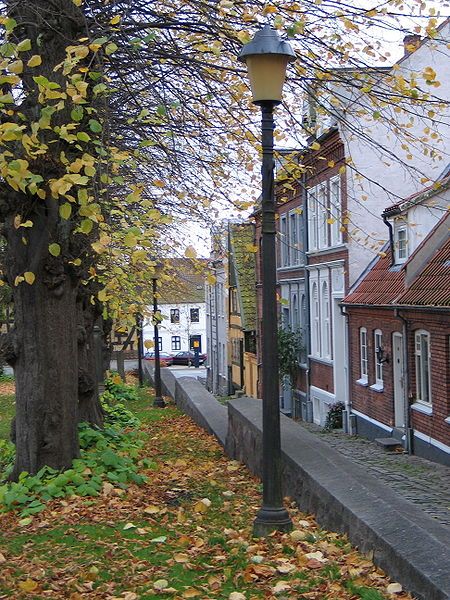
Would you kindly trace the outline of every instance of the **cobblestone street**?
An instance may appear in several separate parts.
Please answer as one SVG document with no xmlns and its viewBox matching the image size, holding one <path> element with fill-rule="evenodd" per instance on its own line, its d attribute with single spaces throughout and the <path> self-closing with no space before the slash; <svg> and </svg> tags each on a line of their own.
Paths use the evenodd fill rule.
<svg viewBox="0 0 450 600">
<path fill-rule="evenodd" d="M 425 512 L 443 524 L 450 526 L 450 469 L 443 465 L 415 456 L 411 456 L 405 453 L 388 452 L 379 447 L 376 443 L 356 436 L 350 436 L 340 431 L 324 432 L 321 427 L 311 423 L 299 422 L 302 427 L 315 434 L 323 441 L 354 462 L 367 469 L 371 474 L 408 500 L 417 505 Z"/>
</svg>

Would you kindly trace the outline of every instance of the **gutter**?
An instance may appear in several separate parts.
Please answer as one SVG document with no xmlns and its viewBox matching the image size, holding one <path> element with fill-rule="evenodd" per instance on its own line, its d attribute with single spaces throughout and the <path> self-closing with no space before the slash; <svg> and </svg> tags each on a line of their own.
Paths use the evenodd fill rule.
<svg viewBox="0 0 450 600">
<path fill-rule="evenodd" d="M 352 399 L 352 373 L 350 365 L 351 348 L 350 347 L 350 330 L 349 315 L 346 309 L 347 308 L 340 303 L 339 304 L 341 315 L 345 317 L 346 324 L 345 333 L 346 341 L 347 377 L 347 396 L 346 400 L 347 420 L 346 432 L 353 435 L 355 431 L 352 431 L 351 421 Z"/>
<path fill-rule="evenodd" d="M 421 312 L 423 311 L 428 312 L 441 313 L 450 312 L 450 306 L 437 306 L 415 305 L 408 305 L 404 304 L 400 305 L 392 304 L 375 304 L 359 303 L 341 302 L 342 306 L 352 308 L 366 308 L 370 307 L 372 309 L 408 310 L 412 310 Z"/>
<path fill-rule="evenodd" d="M 307 367 L 305 372 L 306 380 L 306 407 L 310 406 L 311 369 L 310 362 L 310 298 L 309 281 L 310 273 L 307 267 L 308 231 L 308 197 L 306 186 L 306 173 L 304 172 L 301 177 L 303 208 L 302 214 L 303 218 L 303 244 L 304 264 L 305 278 L 304 276 L 305 289 L 306 316 L 307 320 L 305 329 L 306 333 L 305 347 L 306 359 L 306 365 Z M 305 417 L 309 417 L 307 408 Z M 306 420 L 310 420 L 312 423 L 312 410 L 311 412 L 311 418 Z"/>
</svg>

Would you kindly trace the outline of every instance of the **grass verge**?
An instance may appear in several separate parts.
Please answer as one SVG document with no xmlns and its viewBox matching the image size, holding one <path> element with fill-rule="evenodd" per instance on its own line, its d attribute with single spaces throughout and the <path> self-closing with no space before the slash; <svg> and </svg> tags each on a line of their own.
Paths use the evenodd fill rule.
<svg viewBox="0 0 450 600">
<path fill-rule="evenodd" d="M 139 453 L 154 467 L 141 469 L 147 480 L 140 485 L 131 484 L 126 491 L 117 485 L 106 486 L 97 497 L 72 496 L 51 501 L 45 510 L 25 522 L 13 512 L 0 515 L 0 598 L 128 600 L 197 598 L 206 599 L 255 600 L 260 598 L 335 600 L 379 600 L 391 598 L 389 580 L 368 558 L 359 554 L 344 537 L 320 529 L 311 517 L 300 513 L 291 502 L 289 507 L 296 528 L 291 535 L 275 535 L 263 540 L 251 539 L 251 525 L 260 503 L 260 484 L 241 464 L 227 459 L 214 439 L 208 435 L 172 405 L 165 409 L 153 409 L 149 390 L 141 390 L 126 402 L 141 421 L 140 436 L 144 443 Z M 395 594 L 397 600 L 411 598 L 405 592 Z"/>
</svg>

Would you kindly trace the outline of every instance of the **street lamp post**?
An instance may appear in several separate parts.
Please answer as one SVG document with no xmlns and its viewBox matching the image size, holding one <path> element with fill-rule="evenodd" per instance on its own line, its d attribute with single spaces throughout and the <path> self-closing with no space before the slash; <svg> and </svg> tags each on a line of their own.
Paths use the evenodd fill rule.
<svg viewBox="0 0 450 600">
<path fill-rule="evenodd" d="M 273 115 L 274 107 L 281 102 L 282 90 L 288 63 L 295 60 L 295 54 L 288 42 L 282 40 L 274 29 L 267 25 L 257 32 L 252 40 L 242 48 L 237 60 L 246 63 L 253 97 L 253 102 L 261 107 L 262 115 L 262 303 L 262 326 L 261 330 L 262 342 L 263 426 L 262 475 L 263 487 L 263 503 L 254 522 L 253 532 L 256 537 L 266 536 L 274 530 L 285 532 L 292 530 L 292 522 L 288 512 L 283 505 L 281 462 L 280 415 L 279 406 L 279 371 L 277 345 L 276 255 L 276 238 L 275 215 L 273 141 L 274 120 Z"/>
<path fill-rule="evenodd" d="M 153 403 L 154 407 L 163 408 L 167 406 L 162 396 L 161 385 L 161 369 L 159 343 L 159 331 L 158 326 L 160 322 L 158 318 L 157 286 L 156 270 L 155 275 L 152 279 L 153 307 L 153 319 L 152 317 L 154 328 L 154 353 L 155 357 L 154 376 L 155 398 Z"/>
</svg>

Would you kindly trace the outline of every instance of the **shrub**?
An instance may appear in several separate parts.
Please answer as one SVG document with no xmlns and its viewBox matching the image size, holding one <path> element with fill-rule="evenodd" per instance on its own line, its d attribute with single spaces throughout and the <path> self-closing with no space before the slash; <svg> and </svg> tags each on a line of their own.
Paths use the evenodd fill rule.
<svg viewBox="0 0 450 600">
<path fill-rule="evenodd" d="M 333 429 L 342 428 L 343 422 L 343 415 L 342 415 L 345 405 L 343 402 L 336 402 L 330 406 L 326 419 L 324 430 L 329 431 Z"/>
</svg>

